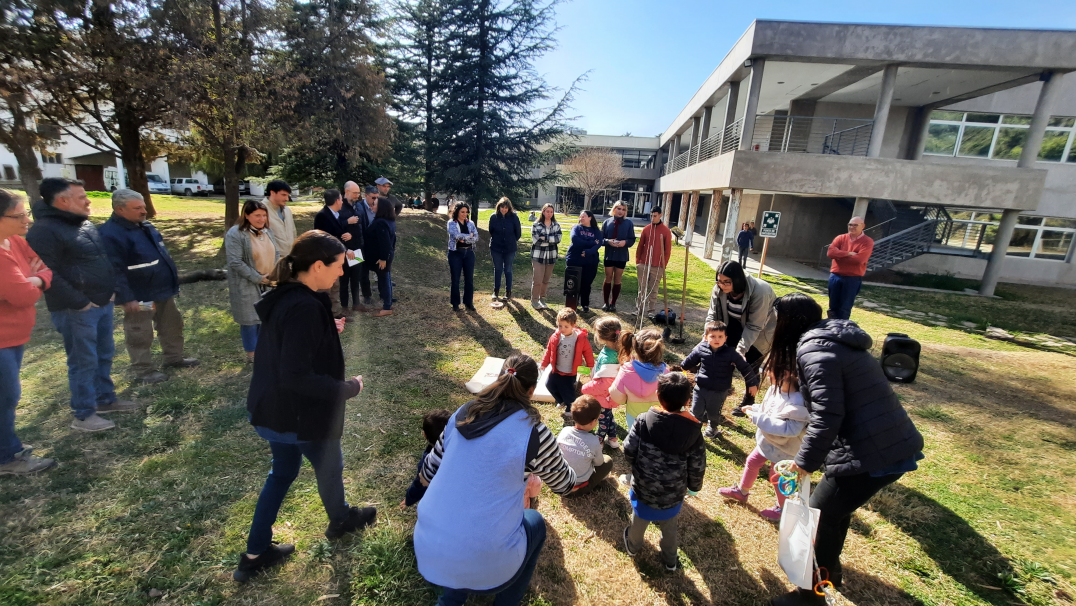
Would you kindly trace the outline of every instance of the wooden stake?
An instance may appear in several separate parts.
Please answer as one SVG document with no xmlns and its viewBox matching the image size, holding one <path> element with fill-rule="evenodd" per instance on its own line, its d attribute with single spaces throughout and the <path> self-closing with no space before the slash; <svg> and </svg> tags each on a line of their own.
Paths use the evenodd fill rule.
<svg viewBox="0 0 1076 606">
<path fill-rule="evenodd" d="M 760 262 L 760 266 L 757 277 L 762 278 L 763 274 L 763 270 L 767 255 L 770 238 L 765 238 L 762 252 Z"/>
</svg>

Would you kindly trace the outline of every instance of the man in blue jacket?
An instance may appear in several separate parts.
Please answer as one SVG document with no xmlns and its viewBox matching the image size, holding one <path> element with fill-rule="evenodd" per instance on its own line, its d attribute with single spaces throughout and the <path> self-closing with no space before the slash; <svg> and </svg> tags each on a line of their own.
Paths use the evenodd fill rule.
<svg viewBox="0 0 1076 606">
<path fill-rule="evenodd" d="M 100 228 L 115 278 L 115 303 L 123 307 L 125 343 L 130 357 L 132 371 L 145 384 L 161 383 L 169 377 L 154 368 L 151 350 L 155 326 L 164 356 L 164 367 L 187 368 L 199 365 L 198 359 L 184 357 L 183 319 L 174 301 L 180 290 L 177 269 L 164 244 L 161 234 L 146 219 L 147 213 L 142 195 L 131 189 L 120 189 L 112 194 L 113 215 Z"/>
<path fill-rule="evenodd" d="M 71 427 L 79 431 L 94 432 L 115 428 L 115 423 L 98 415 L 135 410 L 139 406 L 132 401 L 118 400 L 110 374 L 115 348 L 113 336 L 114 275 L 101 235 L 89 219 L 91 204 L 81 181 L 47 177 L 40 185 L 42 200 L 32 207 L 35 221 L 25 240 L 53 272 L 53 281 L 44 298 L 56 329 L 62 336 L 67 359 L 73 421 Z"/>
</svg>

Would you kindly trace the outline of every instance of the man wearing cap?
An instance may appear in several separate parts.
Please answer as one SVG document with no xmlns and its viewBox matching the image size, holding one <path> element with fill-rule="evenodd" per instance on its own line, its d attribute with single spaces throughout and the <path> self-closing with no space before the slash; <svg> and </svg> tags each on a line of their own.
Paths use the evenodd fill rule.
<svg viewBox="0 0 1076 606">
<path fill-rule="evenodd" d="M 179 293 L 178 272 L 158 230 L 146 220 L 147 214 L 143 196 L 134 190 L 120 189 L 112 194 L 113 215 L 99 229 L 112 265 L 115 285 L 115 303 L 124 309 L 123 328 L 132 371 L 145 384 L 161 383 L 169 378 L 153 367 L 151 350 L 155 327 L 164 357 L 164 367 L 189 368 L 199 365 L 198 359 L 184 357 L 183 319 L 174 300 Z"/>
<path fill-rule="evenodd" d="M 387 199 L 393 206 L 395 214 L 397 217 L 401 214 L 403 207 L 403 203 L 394 197 L 389 196 L 390 187 L 393 185 L 391 181 L 384 177 L 379 177 L 375 182 L 381 198 Z"/>
<path fill-rule="evenodd" d="M 652 304 L 655 300 L 671 254 L 672 244 L 672 234 L 670 229 L 662 223 L 662 208 L 656 205 L 651 212 L 651 223 L 644 227 L 639 237 L 635 257 L 639 289 L 635 313 L 640 316 L 648 315 L 653 309 Z"/>
</svg>

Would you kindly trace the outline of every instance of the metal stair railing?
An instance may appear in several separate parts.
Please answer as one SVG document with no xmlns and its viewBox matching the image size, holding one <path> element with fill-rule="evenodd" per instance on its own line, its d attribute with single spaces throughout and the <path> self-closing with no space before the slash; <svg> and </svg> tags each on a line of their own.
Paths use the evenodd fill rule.
<svg viewBox="0 0 1076 606">
<path fill-rule="evenodd" d="M 947 229 L 946 220 L 939 218 L 931 218 L 921 223 L 876 241 L 870 258 L 867 265 L 867 273 L 889 268 L 902 262 L 916 257 L 929 251 L 931 246 L 937 238 L 939 230 Z"/>
</svg>

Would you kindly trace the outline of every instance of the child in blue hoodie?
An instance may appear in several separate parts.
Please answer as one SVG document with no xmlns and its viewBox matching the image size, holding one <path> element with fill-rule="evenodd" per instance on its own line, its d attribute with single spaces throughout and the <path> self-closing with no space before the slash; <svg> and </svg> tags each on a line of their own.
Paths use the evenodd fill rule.
<svg viewBox="0 0 1076 606">
<path fill-rule="evenodd" d="M 760 382 L 757 371 L 747 363 L 744 357 L 734 349 L 726 345 L 726 325 L 718 320 L 706 323 L 704 330 L 704 338 L 681 363 L 682 369 L 696 373 L 692 402 L 691 415 L 710 426 L 703 434 L 706 439 L 714 438 L 722 433 L 718 426 L 722 416 L 722 408 L 731 388 L 734 368 L 738 369 L 745 380 L 748 392 L 752 397 L 757 393 Z"/>
</svg>

